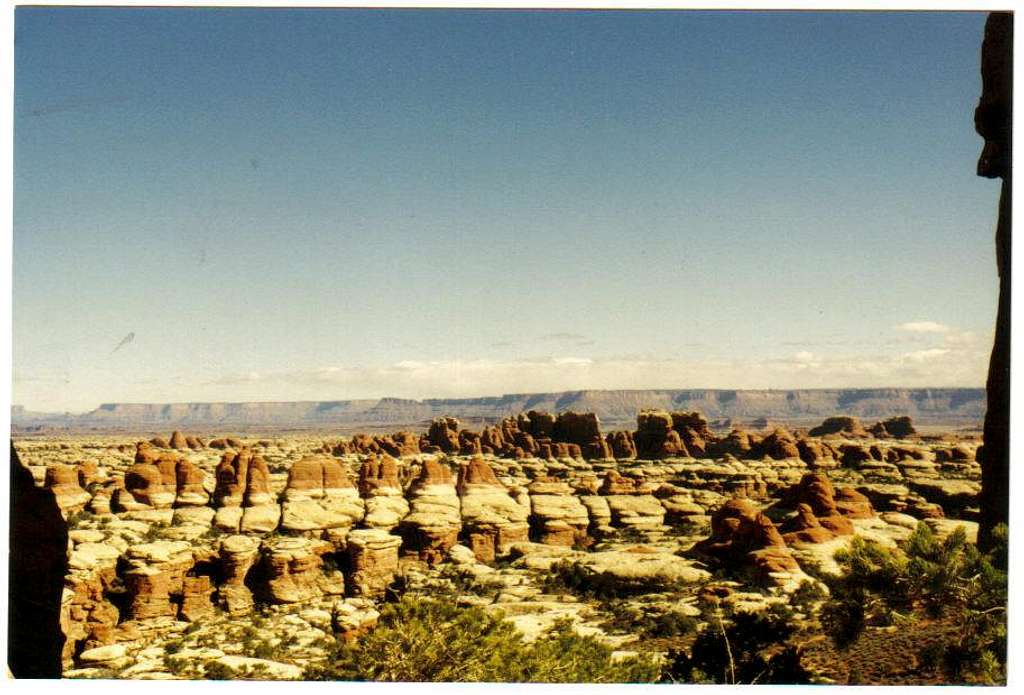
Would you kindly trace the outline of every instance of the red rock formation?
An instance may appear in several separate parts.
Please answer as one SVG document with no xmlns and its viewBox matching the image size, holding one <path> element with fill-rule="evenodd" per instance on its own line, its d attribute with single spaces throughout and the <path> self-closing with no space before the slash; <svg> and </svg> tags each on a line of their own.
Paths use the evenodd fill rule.
<svg viewBox="0 0 1024 695">
<path fill-rule="evenodd" d="M 393 434 L 393 440 L 397 446 L 398 450 L 395 455 L 400 457 L 405 456 L 412 456 L 420 453 L 419 442 L 419 436 L 411 432 L 405 431 L 401 431 Z"/>
<path fill-rule="evenodd" d="M 469 430 L 464 429 L 459 432 L 459 451 L 460 455 L 467 456 L 480 455 L 482 451 L 480 435 Z"/>
<path fill-rule="evenodd" d="M 238 452 L 228 451 L 222 457 L 215 471 L 216 479 L 216 485 L 214 495 L 215 504 L 222 507 L 226 506 L 233 507 L 241 506 L 242 500 L 246 487 L 249 463 L 251 459 L 251 453 L 247 451 Z"/>
<path fill-rule="evenodd" d="M 752 448 L 751 436 L 747 432 L 738 429 L 734 429 L 724 438 L 710 446 L 710 450 L 713 455 L 717 457 L 721 457 L 728 455 L 734 456 L 738 459 L 748 458 Z"/>
<path fill-rule="evenodd" d="M 600 422 L 595 413 L 576 413 L 571 410 L 557 415 L 551 433 L 551 438 L 555 441 L 577 444 L 582 448 L 597 440 L 601 442 Z"/>
<path fill-rule="evenodd" d="M 778 428 L 762 440 L 759 449 L 761 453 L 775 460 L 779 460 L 791 458 L 800 458 L 800 453 L 794 435 L 783 428 Z"/>
<path fill-rule="evenodd" d="M 628 478 L 621 476 L 616 470 L 612 469 L 606 472 L 602 483 L 597 492 L 600 495 L 627 495 L 638 494 L 636 481 L 632 478 Z"/>
<path fill-rule="evenodd" d="M 195 622 L 212 614 L 214 609 L 212 598 L 214 589 L 210 577 L 205 576 L 186 576 L 183 581 L 183 594 L 179 617 L 188 622 Z"/>
<path fill-rule="evenodd" d="M 854 437 L 865 438 L 870 436 L 869 432 L 865 430 L 858 418 L 847 416 L 828 417 L 823 421 L 821 425 L 811 429 L 808 434 L 815 437 L 833 434 L 839 434 L 848 437 Z"/>
<path fill-rule="evenodd" d="M 836 534 L 821 524 L 808 504 L 800 503 L 797 508 L 797 517 L 783 527 L 783 537 L 788 544 L 799 543 L 818 543 L 825 542 L 834 538 Z"/>
<path fill-rule="evenodd" d="M 736 498 L 727 502 L 712 515 L 712 536 L 694 545 L 693 552 L 712 558 L 733 570 L 752 569 L 763 579 L 768 579 L 772 573 L 798 571 L 799 566 L 786 545 L 785 541 L 770 519 L 762 513 L 748 500 Z"/>
<path fill-rule="evenodd" d="M 91 484 L 99 481 L 98 467 L 95 461 L 85 461 L 77 464 L 77 471 L 78 483 L 80 487 L 85 488 Z"/>
<path fill-rule="evenodd" d="M 643 410 L 638 415 L 637 420 L 638 428 L 634 436 L 638 458 L 645 458 L 656 459 L 679 456 L 689 456 L 688 452 L 678 432 L 672 429 L 673 421 L 671 415 L 667 411 Z"/>
<path fill-rule="evenodd" d="M 631 432 L 625 431 L 617 431 L 610 433 L 607 437 L 607 442 L 615 459 L 622 460 L 627 460 L 636 458 L 637 453 Z"/>
<path fill-rule="evenodd" d="M 867 497 L 853 489 L 848 487 L 844 487 L 837 490 L 835 494 L 835 502 L 837 510 L 845 517 L 853 519 L 874 518 L 875 512 L 870 502 Z"/>
<path fill-rule="evenodd" d="M 323 563 L 322 555 L 333 549 L 328 543 L 302 538 L 276 538 L 263 544 L 261 558 L 256 568 L 253 581 L 255 593 L 261 600 L 276 604 L 301 603 L 326 595 L 342 595 L 344 591 L 344 579 L 338 571 L 327 575 L 322 571 Z"/>
<path fill-rule="evenodd" d="M 219 555 L 222 580 L 217 590 L 218 601 L 230 615 L 240 615 L 248 613 L 253 607 L 253 595 L 244 581 L 258 558 L 259 542 L 251 537 L 236 535 L 224 539 L 221 543 Z"/>
<path fill-rule="evenodd" d="M 137 444 L 134 462 L 139 463 L 155 463 L 158 458 L 160 452 L 156 451 L 152 445 L 148 442 L 140 442 Z"/>
<path fill-rule="evenodd" d="M 15 447 L 11 442 L 9 467 L 10 515 L 9 579 L 7 641 L 7 663 L 14 678 L 60 678 L 66 633 L 61 627 L 61 607 L 64 578 L 68 570 L 68 529 L 52 490 L 37 487 L 29 470 L 20 461 Z M 69 652 L 74 653 L 75 644 L 73 640 L 67 644 Z"/>
<path fill-rule="evenodd" d="M 178 460 L 175 471 L 176 507 L 189 506 L 202 506 L 207 504 L 209 496 L 203 485 L 204 475 L 202 470 L 187 460 Z"/>
<path fill-rule="evenodd" d="M 530 435 L 535 438 L 551 438 L 556 421 L 556 417 L 546 412 L 531 410 L 526 413 L 518 415 L 517 420 L 518 429 Z"/>
<path fill-rule="evenodd" d="M 917 433 L 909 416 L 898 416 L 879 422 L 872 426 L 869 430 L 872 435 L 878 438 L 903 439 L 916 435 Z"/>
<path fill-rule="evenodd" d="M 164 476 L 155 464 L 133 464 L 124 475 L 124 488 L 137 503 L 157 508 L 169 507 L 173 504 L 175 495 L 175 487 L 169 487 L 164 484 Z"/>
<path fill-rule="evenodd" d="M 398 476 L 398 469 L 397 462 L 391 457 L 386 455 L 378 459 L 374 457 L 364 461 L 360 469 L 359 482 L 359 490 L 363 496 L 370 496 L 379 488 L 384 487 L 401 489 Z"/>
<path fill-rule="evenodd" d="M 180 450 L 184 450 L 189 448 L 187 441 L 183 434 L 179 431 L 174 431 L 169 441 L 169 448 Z"/>
<path fill-rule="evenodd" d="M 83 509 L 90 500 L 92 496 L 80 487 L 78 471 L 74 466 L 60 464 L 47 465 L 44 485 L 53 495 L 58 507 L 66 514 Z"/>
<path fill-rule="evenodd" d="M 400 528 L 406 550 L 417 553 L 420 559 L 432 564 L 441 561 L 452 546 L 456 544 L 461 526 L 460 503 L 453 482 L 451 469 L 432 459 L 424 463 L 419 475 L 411 484 L 409 494 L 410 513 L 402 521 Z"/>
<path fill-rule="evenodd" d="M 804 439 L 797 440 L 797 447 L 800 459 L 804 461 L 809 467 L 834 466 L 838 464 L 833 456 L 832 449 L 820 441 Z"/>
<path fill-rule="evenodd" d="M 527 521 L 529 509 L 513 500 L 504 485 L 499 481 L 490 467 L 482 458 L 477 457 L 460 467 L 457 489 L 460 499 L 463 528 L 462 533 L 467 545 L 472 549 L 477 559 L 482 562 L 492 562 L 498 554 L 503 553 L 513 543 L 528 540 L 529 528 Z"/>
<path fill-rule="evenodd" d="M 854 530 L 849 518 L 870 518 L 874 516 L 874 512 L 868 499 L 863 495 L 850 488 L 844 488 L 837 494 L 827 476 L 821 473 L 809 473 L 804 475 L 800 482 L 785 493 L 783 502 L 785 506 L 798 508 L 801 503 L 808 505 L 814 515 L 822 526 L 839 535 L 851 535 Z"/>
<path fill-rule="evenodd" d="M 459 423 L 456 418 L 437 418 L 432 422 L 428 431 L 427 437 L 431 445 L 439 447 L 442 452 L 450 454 L 458 453 L 460 449 L 459 434 Z"/>
<path fill-rule="evenodd" d="M 379 529 L 359 529 L 351 532 L 348 537 L 347 550 L 351 572 L 348 579 L 349 588 L 353 594 L 370 598 L 382 598 L 397 573 L 399 566 L 399 549 L 402 539 Z"/>
</svg>

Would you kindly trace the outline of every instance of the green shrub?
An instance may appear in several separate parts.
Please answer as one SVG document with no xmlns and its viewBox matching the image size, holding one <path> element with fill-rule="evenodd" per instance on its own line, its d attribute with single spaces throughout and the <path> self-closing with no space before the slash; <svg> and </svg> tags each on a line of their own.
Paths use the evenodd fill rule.
<svg viewBox="0 0 1024 695">
<path fill-rule="evenodd" d="M 443 602 L 405 597 L 399 602 L 387 605 L 382 611 L 378 627 L 353 645 L 337 644 L 325 662 L 307 667 L 305 678 L 313 680 L 337 680 L 415 682 L 648 682 L 657 678 L 658 668 L 652 658 L 632 657 L 613 663 L 610 648 L 593 638 L 578 636 L 567 623 L 558 624 L 551 633 L 528 645 L 510 623 L 477 607 L 461 608 Z"/>
<path fill-rule="evenodd" d="M 240 674 L 237 670 L 227 665 L 215 660 L 208 660 L 203 665 L 204 677 L 209 680 L 233 680 L 238 678 Z"/>
<path fill-rule="evenodd" d="M 941 645 L 929 645 L 919 656 L 919 663 L 924 670 L 940 669 L 949 680 L 957 682 L 999 683 L 1005 681 L 1007 580 L 1006 573 L 1006 526 L 997 527 L 992 533 L 997 542 L 988 554 L 981 553 L 974 544 L 968 542 L 962 527 L 940 541 L 925 523 L 920 523 L 898 550 L 889 550 L 875 543 L 855 537 L 848 550 L 836 554 L 842 570 L 841 576 L 828 579 L 831 597 L 822 610 L 821 623 L 839 647 L 843 647 L 856 640 L 868 625 L 886 625 L 921 617 L 954 619 L 959 628 L 953 638 Z"/>
<path fill-rule="evenodd" d="M 723 684 L 809 684 L 811 675 L 801 664 L 801 650 L 786 643 L 796 630 L 796 626 L 781 612 L 769 610 L 761 612 L 738 612 L 727 616 L 718 610 L 712 620 L 701 630 L 689 651 L 671 651 L 663 676 L 664 680 L 683 683 L 708 682 Z"/>
</svg>

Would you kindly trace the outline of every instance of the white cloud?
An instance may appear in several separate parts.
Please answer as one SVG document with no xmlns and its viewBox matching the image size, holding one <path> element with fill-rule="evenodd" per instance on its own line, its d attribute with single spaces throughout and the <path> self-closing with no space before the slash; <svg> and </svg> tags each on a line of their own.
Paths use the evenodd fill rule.
<svg viewBox="0 0 1024 695">
<path fill-rule="evenodd" d="M 826 356 L 804 351 L 785 357 L 751 360 L 693 360 L 678 358 L 658 358 L 635 355 L 604 358 L 557 356 L 543 358 L 416 361 L 408 360 L 389 365 L 281 371 L 263 374 L 258 388 L 246 375 L 223 378 L 203 385 L 203 400 L 264 400 L 371 398 L 390 396 L 409 398 L 486 396 L 513 393 L 590 389 L 716 388 L 778 388 L 978 386 L 985 382 L 988 354 L 986 347 L 965 349 L 951 346 L 892 354 Z"/>
<path fill-rule="evenodd" d="M 913 362 L 922 362 L 931 361 L 940 358 L 949 354 L 951 350 L 940 348 L 933 348 L 905 353 L 902 357 Z"/>
<path fill-rule="evenodd" d="M 948 333 L 952 329 L 947 325 L 931 321 L 918 321 L 916 322 L 909 322 L 898 325 L 897 328 L 899 330 L 917 333 Z"/>
<path fill-rule="evenodd" d="M 804 350 L 784 356 L 755 359 L 694 359 L 636 354 L 602 357 L 571 355 L 510 359 L 405 360 L 383 365 L 320 365 L 306 369 L 243 371 L 210 379 L 166 379 L 135 382 L 103 382 L 85 390 L 90 402 L 67 403 L 67 389 L 51 384 L 15 381 L 15 402 L 37 410 L 90 409 L 104 402 L 263 401 L 370 399 L 388 396 L 418 399 L 493 396 L 504 394 L 592 389 L 710 388 L 751 389 L 982 386 L 985 382 L 990 345 L 982 340 L 961 344 L 944 344 L 919 350 L 873 354 L 821 354 Z"/>
</svg>

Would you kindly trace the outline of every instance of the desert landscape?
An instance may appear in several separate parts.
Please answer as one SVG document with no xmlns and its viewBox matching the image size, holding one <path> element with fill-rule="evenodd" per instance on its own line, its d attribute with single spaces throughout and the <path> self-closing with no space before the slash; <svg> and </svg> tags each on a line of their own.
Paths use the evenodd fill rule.
<svg viewBox="0 0 1024 695">
<path fill-rule="evenodd" d="M 339 437 L 321 433 L 201 437 L 179 431 L 141 441 L 126 434 L 16 437 L 15 445 L 36 486 L 51 493 L 67 522 L 68 555 L 60 613 L 64 678 L 195 678 L 840 683 L 998 682 L 1002 677 L 997 630 L 976 620 L 993 579 L 967 576 L 980 562 L 994 577 L 1000 570 L 965 549 L 976 541 L 980 478 L 978 433 L 919 434 L 909 416 L 866 424 L 851 416 L 830 417 L 811 429 L 713 430 L 699 411 L 641 410 L 632 429 L 605 432 L 594 413 L 530 411 L 472 431 L 450 416 L 434 419 L 426 430 Z M 463 655 L 413 635 L 433 620 L 454 624 L 471 619 L 511 627 L 502 659 L 529 664 L 523 672 L 475 663 L 470 644 Z M 569 671 L 552 657 L 515 657 L 572 638 L 586 660 Z M 901 600 L 883 594 L 917 573 L 932 574 Z M 392 654 L 396 633 L 416 642 Z"/>
<path fill-rule="evenodd" d="M 37 678 L 66 679 L 68 687 L 146 687 L 129 681 L 270 681 L 781 685 L 1012 685 L 1009 644 L 1010 386 L 1013 13 L 1008 12 L 793 10 L 378 8 L 20 5 L 14 11 L 13 228 L 11 276 L 10 496 L 5 678 L 28 692 Z"/>
</svg>

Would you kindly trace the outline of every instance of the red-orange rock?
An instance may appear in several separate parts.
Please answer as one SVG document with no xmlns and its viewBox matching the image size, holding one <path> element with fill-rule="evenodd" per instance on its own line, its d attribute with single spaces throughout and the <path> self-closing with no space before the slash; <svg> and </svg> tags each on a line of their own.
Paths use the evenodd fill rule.
<svg viewBox="0 0 1024 695">
<path fill-rule="evenodd" d="M 637 455 L 636 447 L 631 433 L 627 431 L 617 431 L 609 434 L 606 440 L 611 449 L 611 453 L 615 459 L 622 460 L 635 459 Z"/>
<path fill-rule="evenodd" d="M 431 445 L 439 447 L 442 452 L 451 454 L 456 453 L 460 450 L 459 434 L 459 423 L 457 419 L 453 418 L 438 418 L 432 422 L 428 431 L 427 437 Z"/>
<path fill-rule="evenodd" d="M 64 513 L 81 509 L 90 501 L 91 495 L 80 487 L 78 471 L 75 467 L 61 464 L 47 465 L 44 486 L 52 492 L 56 500 L 57 505 Z"/>
<path fill-rule="evenodd" d="M 698 554 L 713 558 L 731 569 L 752 568 L 763 578 L 768 578 L 772 573 L 798 571 L 799 566 L 787 547 L 785 541 L 772 522 L 747 499 L 734 498 L 723 505 L 712 516 L 712 535 L 694 546 L 693 551 Z"/>
<path fill-rule="evenodd" d="M 184 450 L 189 448 L 185 436 L 179 431 L 174 431 L 169 441 L 169 448 L 180 450 Z"/>
</svg>

